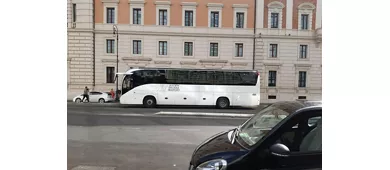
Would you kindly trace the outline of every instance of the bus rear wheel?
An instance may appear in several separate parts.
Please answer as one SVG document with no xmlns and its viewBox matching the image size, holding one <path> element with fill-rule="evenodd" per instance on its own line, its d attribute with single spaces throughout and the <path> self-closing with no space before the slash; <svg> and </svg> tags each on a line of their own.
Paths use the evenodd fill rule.
<svg viewBox="0 0 390 170">
<path fill-rule="evenodd" d="M 155 97 L 151 96 L 146 96 L 143 101 L 143 103 L 144 107 L 151 108 L 157 107 L 156 106 L 156 101 Z"/>
<path fill-rule="evenodd" d="M 220 109 L 224 109 L 229 107 L 230 103 L 228 98 L 224 97 L 220 97 L 220 99 L 219 97 L 216 103 L 216 107 Z"/>
</svg>

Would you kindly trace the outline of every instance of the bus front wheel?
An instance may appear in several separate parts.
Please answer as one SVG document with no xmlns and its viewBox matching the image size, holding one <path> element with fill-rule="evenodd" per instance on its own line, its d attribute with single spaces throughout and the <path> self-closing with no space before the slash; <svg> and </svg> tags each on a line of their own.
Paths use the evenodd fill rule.
<svg viewBox="0 0 390 170">
<path fill-rule="evenodd" d="M 220 97 L 220 99 L 219 97 L 216 103 L 217 108 L 224 109 L 229 107 L 230 103 L 228 98 L 224 97 Z"/>
<path fill-rule="evenodd" d="M 151 96 L 146 96 L 143 101 L 143 105 L 148 108 L 152 108 L 156 107 L 156 101 L 155 97 Z"/>
</svg>

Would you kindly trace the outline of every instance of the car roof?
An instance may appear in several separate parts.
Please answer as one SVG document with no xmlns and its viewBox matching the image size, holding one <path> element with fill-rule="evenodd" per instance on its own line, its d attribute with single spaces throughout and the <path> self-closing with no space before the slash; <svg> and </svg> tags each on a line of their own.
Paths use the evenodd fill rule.
<svg viewBox="0 0 390 170">
<path fill-rule="evenodd" d="M 322 110 L 322 101 L 284 101 L 280 102 L 273 103 L 272 106 L 282 110 L 290 114 L 292 114 L 299 111 L 310 110 Z"/>
</svg>

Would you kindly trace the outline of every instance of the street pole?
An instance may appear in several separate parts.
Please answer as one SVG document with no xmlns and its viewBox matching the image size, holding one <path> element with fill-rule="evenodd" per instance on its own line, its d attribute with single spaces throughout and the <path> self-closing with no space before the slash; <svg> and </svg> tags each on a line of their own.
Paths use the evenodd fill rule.
<svg viewBox="0 0 390 170">
<path fill-rule="evenodd" d="M 116 73 L 118 73 L 119 61 L 119 36 L 118 29 L 116 25 L 113 25 L 113 34 L 116 35 L 116 54 L 117 52 L 116 59 L 117 57 L 116 66 Z M 116 88 L 115 101 L 119 101 L 118 90 L 118 74 L 116 74 Z"/>
</svg>

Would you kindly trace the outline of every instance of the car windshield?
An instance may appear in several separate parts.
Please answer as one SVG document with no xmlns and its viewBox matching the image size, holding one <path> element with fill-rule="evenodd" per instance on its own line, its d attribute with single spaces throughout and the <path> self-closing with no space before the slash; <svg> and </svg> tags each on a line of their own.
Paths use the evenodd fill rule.
<svg viewBox="0 0 390 170">
<path fill-rule="evenodd" d="M 263 137 L 274 127 L 291 113 L 287 110 L 275 105 L 272 105 L 262 110 L 245 123 L 241 126 L 240 131 L 238 135 L 242 140 L 250 146 L 254 145 L 255 144 Z"/>
</svg>

